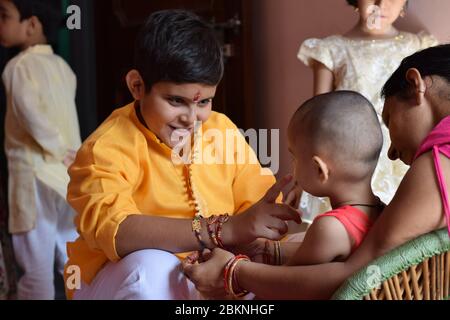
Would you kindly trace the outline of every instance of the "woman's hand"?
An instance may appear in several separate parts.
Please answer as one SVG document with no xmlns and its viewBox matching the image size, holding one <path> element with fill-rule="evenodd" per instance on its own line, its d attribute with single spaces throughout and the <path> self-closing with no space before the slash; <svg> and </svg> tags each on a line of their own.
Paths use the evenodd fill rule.
<svg viewBox="0 0 450 320">
<path fill-rule="evenodd" d="M 229 222 L 224 225 L 223 230 L 223 237 L 224 243 L 228 246 L 233 246 L 250 243 L 259 238 L 263 238 L 273 240 L 279 240 L 287 233 L 288 229 L 286 222 L 292 220 L 300 224 L 301 222 L 301 212 L 286 204 L 279 204 L 275 203 L 280 193 L 285 186 L 291 182 L 293 176 L 288 176 L 276 182 L 261 200 L 246 211 L 239 215 L 231 217 Z"/>
<path fill-rule="evenodd" d="M 225 266 L 234 256 L 232 253 L 221 249 L 214 249 L 214 251 L 205 250 L 202 255 L 201 259 L 204 263 L 197 263 L 200 258 L 198 254 L 192 255 L 183 261 L 182 264 L 185 275 L 195 284 L 196 289 L 208 298 L 217 299 L 223 299 L 228 294 L 225 292 L 223 274 Z"/>
</svg>

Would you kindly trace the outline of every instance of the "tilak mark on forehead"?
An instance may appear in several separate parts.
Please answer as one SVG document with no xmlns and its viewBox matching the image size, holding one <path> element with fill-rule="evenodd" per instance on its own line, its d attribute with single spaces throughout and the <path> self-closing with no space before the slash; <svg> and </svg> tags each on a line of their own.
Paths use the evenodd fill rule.
<svg viewBox="0 0 450 320">
<path fill-rule="evenodd" d="M 194 103 L 198 103 L 199 102 L 201 97 L 201 93 L 199 92 L 197 92 L 193 99 L 193 100 Z"/>
</svg>

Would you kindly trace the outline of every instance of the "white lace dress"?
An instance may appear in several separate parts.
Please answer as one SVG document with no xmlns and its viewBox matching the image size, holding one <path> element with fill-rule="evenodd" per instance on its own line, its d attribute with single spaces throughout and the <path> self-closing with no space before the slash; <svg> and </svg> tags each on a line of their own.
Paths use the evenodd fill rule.
<svg viewBox="0 0 450 320">
<path fill-rule="evenodd" d="M 404 58 L 420 50 L 438 44 L 437 40 L 432 36 L 424 32 L 417 34 L 402 32 L 396 38 L 377 40 L 361 40 L 351 39 L 336 35 L 321 39 L 308 39 L 301 46 L 297 57 L 310 68 L 315 60 L 320 62 L 333 72 L 335 81 L 335 90 L 350 90 L 359 92 L 372 102 L 377 112 L 382 127 L 384 142 L 382 153 L 372 183 L 373 190 L 387 205 L 392 199 L 408 167 L 398 160 L 393 162 L 388 159 L 387 154 L 390 145 L 390 141 L 388 129 L 382 122 L 381 116 L 384 103 L 380 95 L 381 89 L 392 73 L 397 69 Z M 329 210 L 330 206 L 328 199 L 317 198 L 305 193 L 302 197 L 300 207 L 305 213 L 305 221 L 311 221 L 316 215 Z"/>
</svg>

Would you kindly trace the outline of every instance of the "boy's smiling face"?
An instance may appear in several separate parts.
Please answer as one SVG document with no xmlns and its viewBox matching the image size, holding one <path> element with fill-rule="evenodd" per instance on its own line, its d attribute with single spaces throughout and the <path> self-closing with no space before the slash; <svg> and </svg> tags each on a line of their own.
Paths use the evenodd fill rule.
<svg viewBox="0 0 450 320">
<path fill-rule="evenodd" d="M 200 122 L 205 123 L 209 118 L 212 111 L 212 101 L 215 95 L 217 87 L 200 84 L 191 83 L 185 84 L 178 84 L 167 82 L 159 82 L 154 85 L 151 90 L 140 101 L 140 106 L 142 115 L 149 129 L 163 142 L 168 146 L 172 148 L 176 146 L 179 142 L 179 137 L 193 133 L 195 123 Z"/>
<path fill-rule="evenodd" d="M 27 20 L 21 21 L 20 14 L 18 10 L 12 1 L 6 0 L 0 0 L 0 45 L 9 48 L 19 46 L 25 42 L 27 38 Z"/>
</svg>

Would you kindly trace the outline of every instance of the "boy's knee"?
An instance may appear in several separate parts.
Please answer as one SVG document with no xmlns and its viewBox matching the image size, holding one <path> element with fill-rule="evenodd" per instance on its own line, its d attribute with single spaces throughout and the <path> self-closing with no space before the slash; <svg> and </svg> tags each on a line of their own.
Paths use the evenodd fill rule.
<svg viewBox="0 0 450 320">
<path fill-rule="evenodd" d="M 131 254 L 121 260 L 122 267 L 126 277 L 114 298 L 127 299 L 137 299 L 141 300 L 154 299 L 171 299 L 177 296 L 173 291 L 174 289 L 181 290 L 187 285 L 182 281 L 181 272 L 181 265 L 179 259 L 174 255 L 165 251 L 155 250 L 143 250 Z"/>
<path fill-rule="evenodd" d="M 120 263 L 124 265 L 128 269 L 131 271 L 138 269 L 152 273 L 160 273 L 167 269 L 169 271 L 176 267 L 180 265 L 180 261 L 175 255 L 165 251 L 159 250 L 141 250 L 130 254 L 122 259 Z"/>
</svg>

